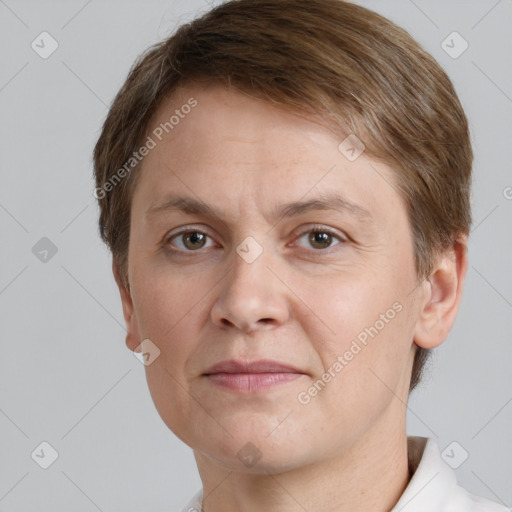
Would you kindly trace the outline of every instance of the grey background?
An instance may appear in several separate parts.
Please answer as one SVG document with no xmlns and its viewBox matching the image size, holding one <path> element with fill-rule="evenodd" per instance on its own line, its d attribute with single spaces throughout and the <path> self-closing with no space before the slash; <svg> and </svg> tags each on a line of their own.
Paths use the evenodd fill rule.
<svg viewBox="0 0 512 512">
<path fill-rule="evenodd" d="M 0 227 L 0 300 L 2 356 L 0 362 L 0 511 L 177 511 L 201 485 L 191 450 L 176 438 L 160 419 L 148 392 L 143 366 L 125 346 L 121 303 L 111 272 L 110 256 L 97 235 L 97 209 L 93 195 L 91 152 L 109 105 L 137 55 L 183 22 L 210 7 L 205 1 L 28 1 L 0 0 L 0 132 L 1 150 Z M 456 440 L 456 459 L 466 450 L 470 457 L 456 470 L 460 483 L 472 492 L 512 506 L 512 338 L 512 298 L 511 245 L 512 181 L 509 150 L 512 139 L 511 0 L 452 1 L 360 1 L 402 25 L 439 60 L 454 82 L 470 120 L 475 152 L 473 203 L 475 221 L 469 248 L 470 263 L 461 310 L 447 342 L 438 349 L 422 386 L 410 397 L 407 433 L 435 438 L 442 450 Z M 42 31 L 48 31 L 60 46 L 48 59 L 42 59 L 30 46 Z M 445 53 L 440 43 L 457 30 L 470 46 L 457 60 Z M 42 469 L 30 455 L 45 440 L 60 454 L 48 469 Z M 58 250 L 43 263 L 31 250 L 42 237 L 48 237 Z"/>
</svg>

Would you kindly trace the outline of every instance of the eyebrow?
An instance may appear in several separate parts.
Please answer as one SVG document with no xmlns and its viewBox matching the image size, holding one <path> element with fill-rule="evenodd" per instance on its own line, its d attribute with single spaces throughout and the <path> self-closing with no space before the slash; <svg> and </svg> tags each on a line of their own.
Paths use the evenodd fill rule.
<svg viewBox="0 0 512 512">
<path fill-rule="evenodd" d="M 310 200 L 285 203 L 274 208 L 270 213 L 269 220 L 274 221 L 297 216 L 311 211 L 324 210 L 344 211 L 359 221 L 371 221 L 373 217 L 369 210 L 358 204 L 352 202 L 340 195 L 335 193 L 325 193 L 318 197 Z M 152 206 L 146 211 L 146 215 L 151 217 L 157 214 L 164 212 L 179 211 L 188 214 L 196 214 L 208 216 L 217 220 L 223 222 L 222 215 L 213 208 L 205 203 L 192 197 L 172 196 L 167 198 L 162 202 Z"/>
</svg>

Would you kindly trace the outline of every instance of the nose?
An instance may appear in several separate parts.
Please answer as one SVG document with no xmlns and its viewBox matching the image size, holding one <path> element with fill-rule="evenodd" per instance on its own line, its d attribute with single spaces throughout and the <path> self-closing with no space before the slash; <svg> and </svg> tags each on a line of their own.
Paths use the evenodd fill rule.
<svg viewBox="0 0 512 512">
<path fill-rule="evenodd" d="M 247 333 L 258 330 L 272 329 L 284 324 L 289 319 L 289 302 L 287 296 L 288 290 L 283 282 L 279 279 L 277 269 L 267 267 L 269 260 L 264 252 L 256 260 L 249 263 L 242 258 L 237 252 L 233 251 L 233 264 L 231 269 L 219 284 L 218 293 L 211 311 L 211 318 L 214 324 L 224 329 L 229 328 L 237 328 Z"/>
</svg>

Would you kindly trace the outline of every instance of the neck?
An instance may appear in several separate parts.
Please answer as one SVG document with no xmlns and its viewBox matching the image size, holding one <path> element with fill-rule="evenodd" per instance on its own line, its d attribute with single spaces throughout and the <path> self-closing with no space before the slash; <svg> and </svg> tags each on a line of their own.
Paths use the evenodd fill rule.
<svg viewBox="0 0 512 512">
<path fill-rule="evenodd" d="M 205 512 L 225 512 L 231 510 L 242 512 L 259 512 L 264 509 L 279 512 L 303 512 L 307 510 L 321 510 L 325 512 L 361 512 L 371 510 L 375 512 L 386 512 L 392 509 L 404 491 L 410 479 L 408 463 L 405 417 L 401 428 L 384 429 L 382 424 L 376 425 L 346 451 L 326 460 L 281 473 L 254 474 L 231 471 L 221 468 L 210 459 L 199 452 L 195 452 L 196 459 L 204 490 L 203 508 Z"/>
</svg>

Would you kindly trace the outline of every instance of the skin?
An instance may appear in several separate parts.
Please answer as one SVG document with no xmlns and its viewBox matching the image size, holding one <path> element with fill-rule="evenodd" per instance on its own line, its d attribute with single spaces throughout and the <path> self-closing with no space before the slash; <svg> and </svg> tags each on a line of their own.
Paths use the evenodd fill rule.
<svg viewBox="0 0 512 512">
<path fill-rule="evenodd" d="M 154 405 L 168 428 L 193 449 L 204 488 L 203 508 L 206 512 L 237 511 L 389 511 L 398 500 L 410 478 L 407 465 L 406 408 L 415 345 L 432 348 L 442 344 L 453 324 L 460 302 L 467 265 L 466 238 L 461 238 L 448 253 L 439 256 L 431 277 L 419 283 L 415 272 L 412 239 L 405 204 L 394 187 L 394 170 L 364 154 L 351 163 L 337 148 L 344 138 L 331 132 L 318 120 L 304 118 L 223 86 L 188 86 L 166 100 L 152 119 L 148 134 L 193 96 L 199 103 L 144 159 L 132 203 L 128 269 L 129 289 L 123 287 L 115 264 L 112 268 L 120 290 L 127 329 L 126 345 L 135 351 L 143 339 L 151 339 L 161 353 L 145 370 Z M 277 360 L 301 369 L 299 378 L 262 392 L 242 393 L 219 387 L 203 374 L 209 366 L 227 359 L 255 360 L 264 358 Z M 299 393 L 306 391 L 349 349 L 354 339 L 397 302 L 403 307 L 306 405 L 298 400 Z M 271 218 L 271 212 L 283 203 L 312 199 L 333 191 L 368 210 L 370 217 L 364 221 L 343 210 L 313 210 L 288 218 Z M 147 213 L 162 202 L 171 194 L 197 199 L 215 209 L 221 218 L 172 210 Z M 250 235 L 264 251 L 250 264 L 235 249 Z M 309 241 L 309 233 L 324 233 L 323 227 L 335 232 L 323 245 Z M 205 233 L 202 243 L 180 235 L 169 239 L 179 229 Z M 247 444 L 256 461 L 250 468 L 236 454 Z"/>
</svg>

